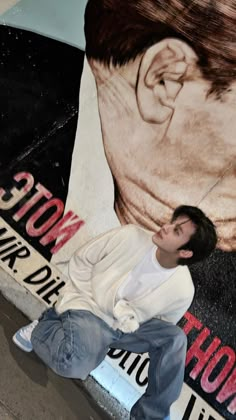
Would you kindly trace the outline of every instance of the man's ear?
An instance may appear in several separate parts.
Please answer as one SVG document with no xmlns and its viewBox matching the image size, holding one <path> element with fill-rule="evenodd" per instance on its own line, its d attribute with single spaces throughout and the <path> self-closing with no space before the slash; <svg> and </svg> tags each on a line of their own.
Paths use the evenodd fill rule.
<svg viewBox="0 0 236 420">
<path fill-rule="evenodd" d="M 187 259 L 192 257 L 193 255 L 193 251 L 189 250 L 181 249 L 183 250 L 179 250 L 178 256 L 180 257 L 178 258 L 185 258 Z"/>
<path fill-rule="evenodd" d="M 176 39 L 166 39 L 150 47 L 144 54 L 141 60 L 138 77 L 136 94 L 139 110 L 142 117 L 145 121 L 153 123 L 162 123 L 168 120 L 173 115 L 175 100 L 183 85 L 185 79 L 190 76 L 189 71 L 196 67 L 197 57 L 193 50 L 183 41 Z"/>
</svg>

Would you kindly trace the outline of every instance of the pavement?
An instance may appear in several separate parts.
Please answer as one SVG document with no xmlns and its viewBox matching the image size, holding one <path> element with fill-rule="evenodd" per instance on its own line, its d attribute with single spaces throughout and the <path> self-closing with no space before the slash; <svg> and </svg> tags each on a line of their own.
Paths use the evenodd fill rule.
<svg viewBox="0 0 236 420">
<path fill-rule="evenodd" d="M 34 353 L 26 353 L 17 348 L 12 341 L 12 336 L 18 328 L 29 323 L 28 319 L 11 304 L 0 294 L 0 401 L 0 420 L 92 420 L 110 420 L 111 416 L 100 407 L 97 404 L 89 394 L 79 385 L 79 381 L 75 381 L 57 376 L 40 361 Z"/>
</svg>

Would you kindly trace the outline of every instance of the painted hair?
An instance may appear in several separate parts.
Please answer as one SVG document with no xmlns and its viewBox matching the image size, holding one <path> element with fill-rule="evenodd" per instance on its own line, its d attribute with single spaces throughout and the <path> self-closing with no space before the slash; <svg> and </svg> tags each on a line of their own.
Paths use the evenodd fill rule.
<svg viewBox="0 0 236 420">
<path fill-rule="evenodd" d="M 166 1 L 160 0 L 88 0 L 85 15 L 86 53 L 89 58 L 94 58 L 106 64 L 123 65 L 145 51 L 152 45 L 168 37 L 181 39 L 193 48 L 199 59 L 198 63 L 204 77 L 212 83 L 212 91 L 219 93 L 227 88 L 236 78 L 236 8 L 234 0 L 170 0 Z"/>
</svg>

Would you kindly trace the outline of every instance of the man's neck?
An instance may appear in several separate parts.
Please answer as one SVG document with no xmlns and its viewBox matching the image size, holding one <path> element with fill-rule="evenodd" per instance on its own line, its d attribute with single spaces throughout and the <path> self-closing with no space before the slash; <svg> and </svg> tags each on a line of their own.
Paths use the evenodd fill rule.
<svg viewBox="0 0 236 420">
<path fill-rule="evenodd" d="M 175 255 L 168 253 L 158 248 L 156 252 L 156 257 L 158 262 L 161 266 L 162 267 L 168 269 L 174 268 L 178 266 L 177 260 Z"/>
</svg>

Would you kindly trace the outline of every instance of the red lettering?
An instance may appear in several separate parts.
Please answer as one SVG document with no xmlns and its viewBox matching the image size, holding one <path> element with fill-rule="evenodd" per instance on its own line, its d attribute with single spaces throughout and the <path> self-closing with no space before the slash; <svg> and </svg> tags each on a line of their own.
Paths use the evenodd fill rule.
<svg viewBox="0 0 236 420">
<path fill-rule="evenodd" d="M 45 233 L 59 218 L 62 214 L 64 210 L 64 205 L 62 201 L 56 198 L 54 198 L 47 202 L 43 205 L 31 216 L 27 222 L 26 226 L 26 230 L 29 235 L 33 237 L 36 237 L 41 235 Z M 37 220 L 51 207 L 55 207 L 56 209 L 55 211 L 48 220 L 43 223 L 40 227 L 36 228 L 34 226 Z"/>
<path fill-rule="evenodd" d="M 230 347 L 226 346 L 220 349 L 211 360 L 208 365 L 204 371 L 201 379 L 201 383 L 203 390 L 209 393 L 216 391 L 216 389 L 220 386 L 227 376 L 231 370 L 234 365 L 235 359 L 235 353 Z M 214 381 L 209 381 L 209 377 L 213 371 L 214 369 L 220 361 L 225 355 L 227 358 L 227 360 L 223 368 L 217 376 Z"/>
<path fill-rule="evenodd" d="M 35 187 L 37 191 L 19 208 L 13 216 L 13 219 L 17 222 L 21 220 L 41 199 L 46 198 L 48 201 L 35 211 L 28 220 L 26 224 L 26 231 L 29 236 L 34 237 L 42 236 L 40 243 L 44 246 L 60 238 L 56 245 L 51 248 L 51 253 L 54 254 L 60 250 L 71 237 L 75 235 L 80 228 L 84 225 L 84 221 L 79 219 L 80 218 L 71 211 L 69 211 L 62 219 L 61 217 L 64 211 L 64 204 L 59 198 L 53 198 L 52 193 L 41 184 L 37 183 Z M 14 176 L 14 180 L 21 183 L 21 187 L 13 187 L 10 191 L 0 188 L 0 209 L 7 210 L 15 206 L 25 195 L 31 191 L 34 185 L 34 178 L 29 172 L 20 172 Z M 50 212 L 50 217 L 47 218 L 45 213 L 54 206 L 56 210 Z M 43 221 L 38 220 L 45 214 Z"/>
<path fill-rule="evenodd" d="M 40 199 L 44 197 L 48 199 L 49 199 L 53 196 L 52 195 L 44 186 L 39 183 L 36 186 L 37 192 L 13 215 L 13 219 L 17 222 L 37 203 Z"/>
<path fill-rule="evenodd" d="M 183 328 L 183 332 L 184 331 L 187 336 L 193 328 L 197 328 L 195 329 L 200 330 L 202 327 L 202 323 L 189 312 L 186 312 L 184 316 L 184 319 L 185 317 L 187 321 Z"/>
<path fill-rule="evenodd" d="M 186 362 L 186 367 L 193 358 L 197 358 L 198 361 L 195 366 L 192 370 L 190 374 L 190 376 L 194 379 L 196 379 L 199 374 L 202 370 L 214 352 L 219 346 L 221 342 L 222 341 L 218 338 L 214 338 L 214 339 L 207 349 L 207 350 L 203 351 L 200 347 L 204 343 L 206 339 L 210 334 L 210 332 L 208 328 L 204 328 L 198 336 L 192 345 L 189 349 L 187 353 Z"/>
<path fill-rule="evenodd" d="M 235 414 L 236 412 L 236 370 L 235 368 L 233 372 L 231 375 L 227 380 L 218 394 L 216 398 L 216 400 L 220 403 L 222 403 L 227 400 L 231 397 L 234 396 L 234 397 L 231 402 L 227 407 L 227 409 L 230 413 Z"/>
<path fill-rule="evenodd" d="M 13 179 L 19 182 L 23 180 L 25 181 L 24 185 L 19 189 L 15 187 L 11 189 L 10 194 L 12 195 L 11 196 L 8 200 L 4 199 L 6 192 L 3 188 L 0 188 L 0 209 L 4 210 L 8 210 L 15 206 L 33 187 L 34 183 L 34 179 L 32 175 L 30 173 L 26 172 L 22 172 L 15 175 Z"/>
<path fill-rule="evenodd" d="M 78 216 L 76 215 L 71 211 L 70 211 L 59 221 L 58 221 L 54 227 L 41 238 L 40 243 L 45 246 L 46 245 L 52 242 L 56 239 L 61 237 L 61 238 L 54 247 L 50 250 L 52 254 L 54 254 L 58 252 L 71 237 L 75 235 L 80 228 L 84 225 L 84 221 L 83 220 L 79 220 Z M 64 226 L 69 220 L 74 223 L 67 226 Z"/>
</svg>

